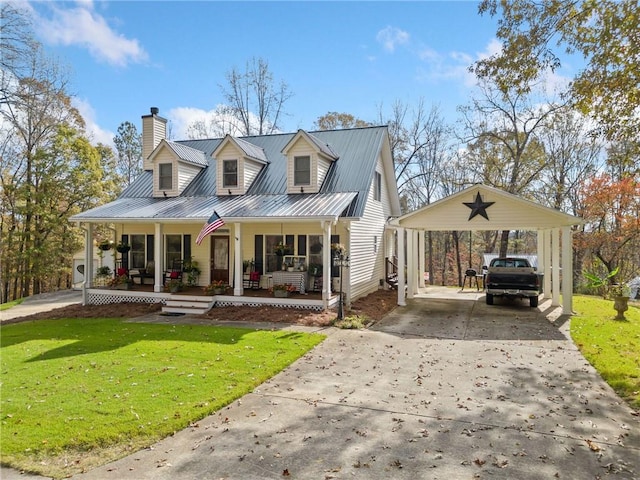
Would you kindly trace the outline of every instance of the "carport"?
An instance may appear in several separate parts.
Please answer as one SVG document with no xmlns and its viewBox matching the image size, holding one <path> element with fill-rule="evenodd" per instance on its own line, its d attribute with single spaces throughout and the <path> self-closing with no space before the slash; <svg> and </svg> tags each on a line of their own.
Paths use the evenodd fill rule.
<svg viewBox="0 0 640 480">
<path fill-rule="evenodd" d="M 572 311 L 573 265 L 572 226 L 584 223 L 580 218 L 535 203 L 498 189 L 481 184 L 477 184 L 415 211 L 390 221 L 389 226 L 397 234 L 398 278 L 398 305 L 405 305 L 405 286 L 408 298 L 412 298 L 424 286 L 425 248 L 425 231 L 489 231 L 506 230 L 537 231 L 538 272 L 543 274 L 543 295 L 545 299 L 550 298 L 552 306 L 560 306 L 560 293 L 565 292 L 562 298 L 562 313 L 571 315 Z M 563 270 L 570 273 L 561 276 Z"/>
</svg>

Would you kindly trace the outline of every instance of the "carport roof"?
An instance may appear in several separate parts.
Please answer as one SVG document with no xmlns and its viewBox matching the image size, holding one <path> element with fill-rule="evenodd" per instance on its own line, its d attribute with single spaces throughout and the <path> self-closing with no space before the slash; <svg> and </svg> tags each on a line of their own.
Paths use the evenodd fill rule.
<svg viewBox="0 0 640 480">
<path fill-rule="evenodd" d="M 498 189 L 481 184 L 476 184 L 463 190 L 413 212 L 406 214 L 391 221 L 391 225 L 402 227 L 433 231 L 494 230 L 540 230 L 582 224 L 583 220 L 578 217 L 564 213 L 558 210 L 543 206 Z"/>
</svg>

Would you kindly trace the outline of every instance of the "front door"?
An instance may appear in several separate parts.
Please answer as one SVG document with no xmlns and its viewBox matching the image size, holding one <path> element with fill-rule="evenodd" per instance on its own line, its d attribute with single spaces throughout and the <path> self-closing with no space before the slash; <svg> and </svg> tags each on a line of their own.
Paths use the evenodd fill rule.
<svg viewBox="0 0 640 480">
<path fill-rule="evenodd" d="M 229 236 L 211 236 L 211 266 L 210 277 L 212 281 L 217 280 L 223 280 L 225 283 L 229 281 Z"/>
</svg>

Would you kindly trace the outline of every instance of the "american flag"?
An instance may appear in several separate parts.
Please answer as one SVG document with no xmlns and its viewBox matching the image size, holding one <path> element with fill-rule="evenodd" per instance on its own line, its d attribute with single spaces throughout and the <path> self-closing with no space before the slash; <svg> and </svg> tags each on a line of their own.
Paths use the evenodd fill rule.
<svg viewBox="0 0 640 480">
<path fill-rule="evenodd" d="M 203 239 L 208 235 L 212 233 L 219 228 L 225 223 L 218 214 L 214 211 L 212 215 L 203 226 L 201 230 L 196 239 L 196 244 L 200 245 Z"/>
</svg>

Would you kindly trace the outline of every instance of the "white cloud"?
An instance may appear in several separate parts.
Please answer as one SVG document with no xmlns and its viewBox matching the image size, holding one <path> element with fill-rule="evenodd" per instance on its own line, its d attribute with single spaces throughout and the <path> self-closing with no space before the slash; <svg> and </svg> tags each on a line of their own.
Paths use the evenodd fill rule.
<svg viewBox="0 0 640 480">
<path fill-rule="evenodd" d="M 388 26 L 378 32 L 376 36 L 376 40 L 383 45 L 383 48 L 389 52 L 394 52 L 397 46 L 406 44 L 409 42 L 410 36 L 407 32 L 397 28 Z"/>
<path fill-rule="evenodd" d="M 35 19 L 39 33 L 45 41 L 52 44 L 73 45 L 78 45 L 88 49 L 92 56 L 99 60 L 113 65 L 122 67 L 130 63 L 139 63 L 148 60 L 148 55 L 137 39 L 129 39 L 113 30 L 102 16 L 93 11 L 93 3 L 88 0 L 80 1 L 75 8 L 62 9 L 53 3 L 51 7 L 52 17 L 48 19 L 38 14 Z"/>
<path fill-rule="evenodd" d="M 225 105 L 221 104 L 214 109 L 208 111 L 199 108 L 189 107 L 177 107 L 168 111 L 167 118 L 171 123 L 171 135 L 173 139 L 181 140 L 191 138 L 215 138 L 222 137 L 229 132 L 232 135 L 244 135 L 244 130 L 240 127 L 237 119 L 230 113 Z M 249 114 L 251 127 L 254 132 L 257 132 L 259 123 L 258 117 L 252 113 Z M 199 124 L 196 129 L 193 125 Z"/>
<path fill-rule="evenodd" d="M 95 111 L 88 101 L 75 97 L 71 100 L 73 105 L 79 111 L 85 121 L 87 134 L 93 145 L 94 144 L 101 143 L 109 146 L 114 147 L 113 140 L 114 136 L 115 136 L 113 132 L 103 129 L 96 123 L 96 118 Z"/>
</svg>

